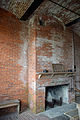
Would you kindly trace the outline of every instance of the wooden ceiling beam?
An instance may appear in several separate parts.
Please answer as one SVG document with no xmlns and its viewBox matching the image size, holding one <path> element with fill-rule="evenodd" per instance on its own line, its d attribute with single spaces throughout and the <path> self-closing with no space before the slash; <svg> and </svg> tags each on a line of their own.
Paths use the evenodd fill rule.
<svg viewBox="0 0 80 120">
<path fill-rule="evenodd" d="M 34 0 L 34 1 L 24 14 L 20 19 L 21 20 L 26 21 L 33 13 L 40 5 L 44 0 Z"/>
<path fill-rule="evenodd" d="M 73 26 L 72 25 L 77 23 L 80 22 L 80 17 L 76 19 L 67 24 L 64 25 L 67 27 Z"/>
</svg>

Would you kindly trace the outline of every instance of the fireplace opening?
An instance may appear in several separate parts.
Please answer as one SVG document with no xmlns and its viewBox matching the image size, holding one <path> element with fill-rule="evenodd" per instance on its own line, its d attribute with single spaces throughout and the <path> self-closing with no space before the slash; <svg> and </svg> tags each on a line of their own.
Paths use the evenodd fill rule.
<svg viewBox="0 0 80 120">
<path fill-rule="evenodd" d="M 68 93 L 69 85 L 59 85 L 55 86 L 50 86 L 46 87 L 46 91 L 45 100 L 45 108 L 46 110 L 52 108 L 59 106 L 62 106 L 64 104 L 68 104 L 69 103 L 68 100 L 69 102 L 68 97 Z"/>
</svg>

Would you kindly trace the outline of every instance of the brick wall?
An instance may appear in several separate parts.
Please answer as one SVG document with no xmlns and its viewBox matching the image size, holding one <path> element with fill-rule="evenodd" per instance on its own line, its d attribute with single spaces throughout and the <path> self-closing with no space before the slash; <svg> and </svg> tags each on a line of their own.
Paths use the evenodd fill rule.
<svg viewBox="0 0 80 120">
<path fill-rule="evenodd" d="M 68 29 L 64 28 L 61 24 L 60 22 L 55 19 L 48 17 L 42 17 L 42 19 L 45 23 L 46 24 L 42 26 L 38 25 L 37 28 L 37 39 L 36 43 L 37 59 L 37 72 L 41 72 L 44 69 L 49 69 L 47 70 L 51 71 L 51 64 L 54 63 L 54 64 L 57 63 L 63 63 L 65 65 L 65 69 L 72 69 L 73 64 L 72 59 L 72 41 L 73 37 L 72 32 Z"/>
<path fill-rule="evenodd" d="M 39 16 L 41 17 L 43 22 L 44 22 L 44 25 L 39 25 L 39 22 L 37 25 L 37 31 L 36 48 L 37 59 L 36 70 L 37 72 L 41 72 L 45 69 L 47 69 L 50 73 L 52 70 L 52 63 L 57 64 L 55 63 L 60 63 L 64 64 L 66 70 L 71 69 L 73 69 L 73 55 L 72 48 L 73 48 L 72 44 L 73 36 L 72 31 L 71 31 L 68 29 L 63 27 L 57 20 L 50 17 L 44 16 Z M 40 79 L 38 79 L 38 76 L 36 77 L 37 81 L 37 106 L 36 110 L 37 112 L 44 111 L 45 109 L 45 96 L 46 86 L 50 85 L 53 80 L 56 81 L 58 81 L 58 79 L 61 79 L 62 83 L 58 82 L 60 83 L 55 82 L 54 84 L 57 85 L 62 84 L 66 84 L 66 79 L 65 77 L 63 81 L 62 78 L 63 80 L 62 76 L 60 76 L 56 78 L 54 76 L 51 80 L 51 76 L 49 74 L 48 76 L 44 76 Z M 75 99 L 74 93 L 72 96 L 71 94 L 73 93 L 69 93 L 69 102 L 70 102 Z M 70 81 L 70 78 L 67 80 Z"/>
<path fill-rule="evenodd" d="M 8 12 L 2 9 L 0 9 L 0 101 L 12 99 L 19 99 L 21 100 L 22 108 L 23 110 L 23 107 L 26 108 L 27 102 L 27 69 L 27 41 L 28 37 L 27 30 L 27 23 L 23 23 L 18 20 L 15 16 Z"/>
<path fill-rule="evenodd" d="M 20 22 L 16 17 L 0 8 L 0 59 L 0 101 L 4 100 L 15 99 L 20 99 L 22 104 L 22 108 L 26 108 L 27 104 L 28 104 L 31 110 L 36 113 L 40 112 L 45 110 L 45 89 L 44 84 L 49 84 L 52 80 L 48 75 L 46 79 L 45 79 L 44 75 L 42 79 L 38 79 L 38 74 L 37 76 L 36 72 L 42 72 L 45 68 L 46 70 L 47 68 L 50 73 L 52 70 L 52 63 L 60 63 L 64 64 L 66 70 L 69 69 L 73 69 L 74 65 L 74 59 L 73 61 L 74 56 L 73 47 L 73 34 L 70 29 L 65 28 L 60 22 L 55 19 L 51 17 L 44 16 L 40 16 L 41 18 L 37 16 L 32 17 L 29 22 L 29 24 L 26 23 L 28 22 Z M 79 59 L 79 54 L 77 55 L 77 51 L 79 50 L 79 46 L 77 41 L 75 45 L 76 46 L 76 50 L 75 54 Z M 76 96 L 70 92 L 70 102 Z M 76 58 L 77 63 L 77 67 L 79 65 L 77 60 Z M 40 23 L 40 19 L 42 19 L 42 23 Z M 67 82 L 63 81 L 63 85 Z M 79 42 L 79 37 L 78 40 Z M 78 78 L 79 80 L 79 75 Z"/>
<path fill-rule="evenodd" d="M 74 32 L 74 51 L 75 57 L 74 57 L 76 68 L 76 82 L 75 87 L 79 89 L 80 89 L 80 37 L 76 34 Z"/>
<path fill-rule="evenodd" d="M 66 70 L 71 69 L 73 69 L 74 64 L 73 59 L 74 58 L 73 53 L 73 33 L 72 34 L 71 30 L 67 29 L 60 24 L 57 20 L 50 17 L 44 16 L 40 16 L 42 19 L 43 24 L 40 25 L 39 17 L 37 16 L 36 15 L 34 19 L 34 16 L 31 20 L 31 24 L 29 33 L 30 33 L 29 37 L 30 36 L 28 44 L 29 45 L 28 54 L 28 73 L 28 81 L 29 85 L 28 89 L 29 97 L 29 101 L 31 110 L 32 110 L 37 113 L 45 110 L 45 88 L 44 86 L 52 81 L 48 75 L 46 79 L 43 75 L 42 79 L 38 79 L 39 75 L 36 74 L 36 72 L 41 72 L 45 69 L 48 69 L 49 72 L 52 71 L 52 63 L 60 63 L 64 64 Z M 74 101 L 74 94 L 70 93 L 69 95 L 70 99 L 69 103 L 70 102 L 71 102 L 73 98 Z M 67 82 L 63 81 L 64 84 Z"/>
</svg>

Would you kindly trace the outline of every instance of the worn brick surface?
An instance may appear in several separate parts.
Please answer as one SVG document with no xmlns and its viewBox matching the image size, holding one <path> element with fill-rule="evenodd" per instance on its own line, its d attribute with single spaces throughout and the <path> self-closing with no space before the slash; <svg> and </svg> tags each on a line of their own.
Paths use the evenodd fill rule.
<svg viewBox="0 0 80 120">
<path fill-rule="evenodd" d="M 55 63 L 60 63 L 64 64 L 65 68 L 65 70 L 72 69 L 73 71 L 74 63 L 74 57 L 77 57 L 75 61 L 77 66 L 77 72 L 79 69 L 79 51 L 79 37 L 75 35 L 75 56 L 74 55 L 73 33 L 70 29 L 65 28 L 59 21 L 52 17 L 44 16 L 45 15 L 40 16 L 35 16 L 31 18 L 28 25 L 27 26 L 27 22 L 21 22 L 8 12 L 7 12 L 2 9 L 0 9 L 0 59 L 0 101 L 8 99 L 20 99 L 22 108 L 26 108 L 27 104 L 28 104 L 31 110 L 36 113 L 41 112 L 45 110 L 45 98 L 46 86 L 50 85 L 54 86 L 55 85 L 60 85 L 69 84 L 69 103 L 75 100 L 75 93 L 70 91 L 70 88 L 74 87 L 74 77 L 68 78 L 65 75 L 64 79 L 63 76 L 59 75 L 60 76 L 51 77 L 51 75 L 44 75 L 40 78 L 38 78 L 38 74 L 35 73 L 37 72 L 41 72 L 45 69 L 46 69 L 50 72 L 52 72 L 52 63 L 57 64 Z M 40 25 L 39 17 L 41 17 L 42 20 L 44 24 Z M 79 75 L 78 73 L 76 80 L 80 81 L 79 80 Z M 76 86 L 77 84 L 79 88 L 79 86 L 77 83 Z"/>
<path fill-rule="evenodd" d="M 2 9 L 0 9 L 0 101 L 11 99 L 21 99 L 22 109 L 24 105 L 25 108 L 27 104 L 27 25 L 28 24 L 19 22 L 19 21 L 15 16 L 8 12 Z"/>
<path fill-rule="evenodd" d="M 80 89 L 80 37 L 76 34 L 74 34 L 74 48 L 75 56 L 74 60 L 75 58 L 76 71 L 76 80 L 75 87 L 79 89 Z"/>
<path fill-rule="evenodd" d="M 55 19 L 54 19 L 51 17 L 44 16 L 40 16 L 42 20 L 43 22 L 44 20 L 44 25 L 40 25 L 38 16 L 34 16 L 30 21 L 29 32 L 30 35 L 28 45 L 29 45 L 28 52 L 28 83 L 29 101 L 29 105 L 32 110 L 37 113 L 45 110 L 45 96 L 46 86 L 51 85 L 55 86 L 53 85 L 69 84 L 69 90 L 72 86 L 72 82 L 70 81 L 75 79 L 73 78 L 74 77 L 70 78 L 65 77 L 63 80 L 62 76 L 58 76 L 57 78 L 51 77 L 51 75 L 41 76 L 43 77 L 39 79 L 37 74 L 35 73 L 37 72 L 41 72 L 45 69 L 49 69 L 48 70 L 50 73 L 52 70 L 52 63 L 60 63 L 64 64 L 65 68 L 65 70 L 72 69 L 73 69 L 74 64 L 73 59 L 73 42 L 72 44 L 73 38 L 73 34 L 71 30 L 66 28 L 62 26 L 60 22 Z M 75 93 L 70 91 L 69 92 L 69 102 L 71 102 L 75 100 Z M 53 80 L 54 82 L 54 84 L 50 84 L 52 83 Z"/>
<path fill-rule="evenodd" d="M 36 31 L 37 29 L 36 46 L 36 64 L 36 72 L 41 72 L 45 69 L 47 69 L 50 73 L 52 70 L 52 64 L 61 63 L 65 66 L 65 70 L 72 69 L 73 69 L 74 64 L 73 63 L 73 46 L 72 42 L 73 38 L 73 34 L 70 29 L 64 28 L 59 21 L 50 17 L 44 16 L 40 16 L 42 20 L 45 24 L 44 25 L 40 25 L 38 21 L 37 22 Z M 39 112 L 44 111 L 45 109 L 45 98 L 46 86 L 51 86 L 69 84 L 70 88 L 72 87 L 72 82 L 70 81 L 75 79 L 74 78 L 70 78 L 64 77 L 63 79 L 63 76 L 59 76 L 51 77 L 51 75 L 43 75 L 39 80 L 38 75 L 36 75 L 36 82 L 37 86 L 36 91 L 37 95 L 36 97 L 37 105 L 36 111 Z M 72 93 L 70 90 L 69 95 L 69 102 L 71 102 L 75 100 L 75 93 Z"/>
</svg>

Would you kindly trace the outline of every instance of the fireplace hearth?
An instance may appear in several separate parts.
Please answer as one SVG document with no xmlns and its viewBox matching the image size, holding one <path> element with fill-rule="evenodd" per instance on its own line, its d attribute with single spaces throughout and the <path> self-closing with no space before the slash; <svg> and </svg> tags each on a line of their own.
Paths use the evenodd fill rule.
<svg viewBox="0 0 80 120">
<path fill-rule="evenodd" d="M 52 86 L 46 87 L 46 91 L 45 102 L 45 109 L 53 108 L 58 106 L 62 106 L 64 104 L 68 104 L 69 102 L 68 103 L 69 99 L 69 93 L 68 95 L 69 85 L 58 85 L 56 86 Z"/>
</svg>

